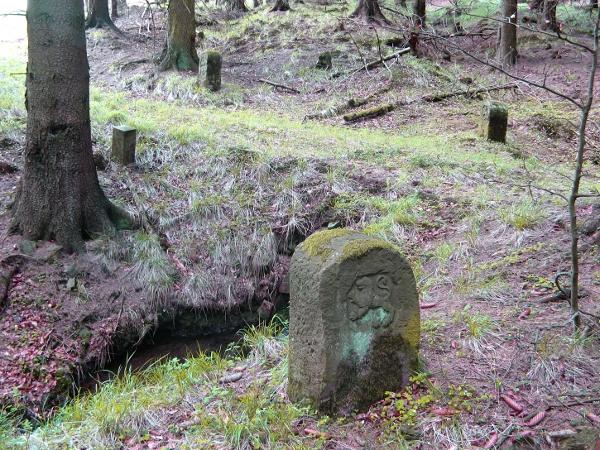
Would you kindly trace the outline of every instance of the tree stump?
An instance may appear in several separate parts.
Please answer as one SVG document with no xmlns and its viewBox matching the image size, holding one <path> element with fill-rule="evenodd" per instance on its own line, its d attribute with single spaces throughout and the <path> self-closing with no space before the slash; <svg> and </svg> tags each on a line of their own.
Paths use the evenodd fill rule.
<svg viewBox="0 0 600 450">
<path fill-rule="evenodd" d="M 416 369 L 420 334 L 420 312 L 415 280 L 411 268 L 403 256 L 389 243 L 347 229 L 334 229 L 315 233 L 297 247 L 291 262 L 290 275 L 290 306 L 288 394 L 292 401 L 308 400 L 313 407 L 323 413 L 331 415 L 346 415 L 356 410 L 363 410 L 384 397 L 386 391 L 398 391 L 409 382 L 409 376 Z"/>
<path fill-rule="evenodd" d="M 506 139 L 508 118 L 508 111 L 507 107 L 499 103 L 494 102 L 487 104 L 484 108 L 484 119 L 482 122 L 482 127 L 483 135 L 490 141 L 504 143 L 506 143 Z"/>
<path fill-rule="evenodd" d="M 121 165 L 127 165 L 135 163 L 136 133 L 136 129 L 128 126 L 115 126 L 113 129 L 112 152 L 111 157 Z"/>
<path fill-rule="evenodd" d="M 221 78 L 222 58 L 219 52 L 213 51 L 209 51 L 207 54 L 207 59 L 206 74 L 205 87 L 214 92 L 219 91 L 221 87 Z"/>
</svg>

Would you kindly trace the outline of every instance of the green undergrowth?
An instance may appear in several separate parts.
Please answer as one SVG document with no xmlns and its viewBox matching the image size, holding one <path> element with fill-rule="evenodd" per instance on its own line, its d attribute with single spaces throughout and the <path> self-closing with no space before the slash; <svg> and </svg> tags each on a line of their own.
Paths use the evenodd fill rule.
<svg viewBox="0 0 600 450">
<path fill-rule="evenodd" d="M 58 411 L 52 419 L 32 432 L 21 425 L 20 437 L 17 428 L 18 422 L 7 414 L 0 413 L 0 436 L 14 448 L 121 448 L 132 443 L 150 441 L 153 435 L 169 433 L 172 437 L 170 443 L 176 448 L 218 448 L 218 442 L 226 448 L 279 448 L 288 445 L 298 448 L 310 448 L 292 429 L 293 422 L 300 417 L 311 417 L 313 413 L 307 408 L 289 403 L 285 398 L 285 387 L 287 372 L 287 325 L 276 317 L 270 324 L 251 327 L 241 334 L 240 339 L 224 356 L 201 353 L 182 362 L 175 359 L 159 361 L 143 371 L 134 373 L 128 368 L 122 369 L 114 379 L 98 385 L 96 391 L 79 395 Z M 244 371 L 240 383 L 230 384 L 221 382 L 224 377 L 237 371 Z"/>
</svg>

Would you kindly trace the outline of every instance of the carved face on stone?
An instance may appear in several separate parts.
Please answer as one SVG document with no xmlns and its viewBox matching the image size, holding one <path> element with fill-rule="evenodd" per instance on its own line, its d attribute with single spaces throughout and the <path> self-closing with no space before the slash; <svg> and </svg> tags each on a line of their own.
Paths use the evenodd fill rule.
<svg viewBox="0 0 600 450">
<path fill-rule="evenodd" d="M 392 294 L 393 282 L 389 275 L 382 273 L 361 276 L 356 279 L 348 294 L 347 300 L 348 318 L 353 322 L 375 328 L 384 327 L 388 326 L 392 321 L 395 312 L 390 304 L 390 299 Z"/>
</svg>

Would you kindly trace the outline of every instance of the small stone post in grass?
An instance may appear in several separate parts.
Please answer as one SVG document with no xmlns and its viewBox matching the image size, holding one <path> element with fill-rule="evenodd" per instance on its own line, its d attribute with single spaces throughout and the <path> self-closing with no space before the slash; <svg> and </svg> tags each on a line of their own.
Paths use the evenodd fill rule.
<svg viewBox="0 0 600 450">
<path fill-rule="evenodd" d="M 221 87 L 221 78 L 222 58 L 219 52 L 213 51 L 209 51 L 207 54 L 207 59 L 206 74 L 205 87 L 214 92 L 219 91 Z"/>
<path fill-rule="evenodd" d="M 317 69 L 330 70 L 333 68 L 332 61 L 332 56 L 331 52 L 325 52 L 321 54 L 320 53 L 316 67 Z"/>
<path fill-rule="evenodd" d="M 508 110 L 506 106 L 502 104 L 493 102 L 487 104 L 484 108 L 483 133 L 486 138 L 490 141 L 506 143 L 506 138 L 508 118 Z"/>
<path fill-rule="evenodd" d="M 127 165 L 135 163 L 136 135 L 136 129 L 125 125 L 123 126 L 116 126 L 113 128 L 112 151 L 111 158 L 122 165 Z"/>
<path fill-rule="evenodd" d="M 417 367 L 420 332 L 420 310 L 414 275 L 406 259 L 389 243 L 346 229 L 334 229 L 315 233 L 298 246 L 292 258 L 290 270 L 290 313 L 289 338 L 288 395 L 292 401 L 306 400 L 320 412 L 330 415 L 347 415 L 355 411 L 364 411 L 372 404 L 384 398 L 387 391 L 398 391 L 409 382 L 409 376 Z"/>
</svg>

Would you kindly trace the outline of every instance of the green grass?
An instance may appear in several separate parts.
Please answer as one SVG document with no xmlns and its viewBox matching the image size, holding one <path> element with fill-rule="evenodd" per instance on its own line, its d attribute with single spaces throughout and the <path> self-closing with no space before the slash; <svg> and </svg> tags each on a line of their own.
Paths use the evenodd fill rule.
<svg viewBox="0 0 600 450">
<path fill-rule="evenodd" d="M 502 221 L 518 230 L 532 229 L 542 221 L 545 217 L 545 216 L 542 206 L 528 199 L 526 199 L 499 210 L 499 216 Z"/>
<path fill-rule="evenodd" d="M 22 434 L 21 439 L 27 438 L 34 449 L 38 445 L 53 448 L 117 448 L 129 439 L 143 441 L 150 432 L 161 427 L 169 428 L 179 436 L 181 445 L 190 448 L 226 441 L 228 448 L 243 449 L 253 447 L 272 448 L 284 444 L 302 448 L 302 443 L 293 432 L 291 425 L 298 417 L 312 414 L 307 408 L 290 404 L 283 396 L 287 371 L 287 338 L 282 334 L 288 325 L 276 318 L 271 324 L 250 328 L 241 334 L 240 343 L 249 354 L 248 359 L 236 357 L 224 358 L 216 354 L 201 354 L 181 362 L 175 359 L 159 362 L 136 374 L 125 368 L 115 379 L 102 383 L 95 392 L 82 394 L 63 407 L 53 419 L 36 430 Z M 245 365 L 246 371 L 257 370 L 256 380 L 244 386 L 244 392 L 239 394 L 230 387 L 219 382 L 222 375 L 237 365 Z M 4 413 L 0 413 L 0 436 L 4 443 L 16 438 L 16 421 Z M 175 411 L 196 418 L 189 426 L 180 429 L 169 421 L 169 411 Z"/>
</svg>

